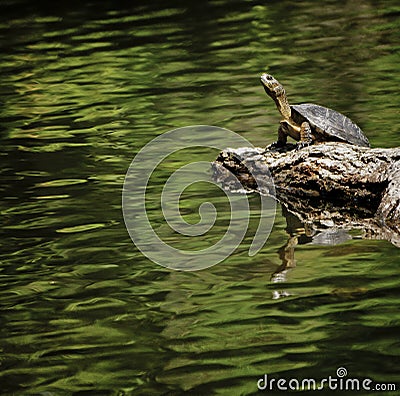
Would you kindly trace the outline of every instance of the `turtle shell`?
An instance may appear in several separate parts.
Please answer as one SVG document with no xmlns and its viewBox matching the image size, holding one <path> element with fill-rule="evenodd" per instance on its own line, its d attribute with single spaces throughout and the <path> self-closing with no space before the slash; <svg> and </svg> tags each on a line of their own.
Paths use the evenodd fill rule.
<svg viewBox="0 0 400 396">
<path fill-rule="evenodd" d="M 293 120 L 300 126 L 302 122 L 306 121 L 310 124 L 312 131 L 317 141 L 340 141 L 364 147 L 370 147 L 369 141 L 360 128 L 347 117 L 344 115 L 334 110 L 325 107 L 310 103 L 304 103 L 306 104 L 292 105 L 291 107 Z"/>
</svg>

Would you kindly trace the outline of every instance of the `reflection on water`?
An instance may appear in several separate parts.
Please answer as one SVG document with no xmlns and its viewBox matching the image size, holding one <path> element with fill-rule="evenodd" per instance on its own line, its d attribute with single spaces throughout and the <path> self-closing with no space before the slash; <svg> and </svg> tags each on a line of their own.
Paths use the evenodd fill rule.
<svg viewBox="0 0 400 396">
<path fill-rule="evenodd" d="M 258 197 L 250 197 L 253 219 L 248 235 L 237 251 L 220 265 L 197 273 L 170 272 L 149 262 L 133 246 L 126 231 L 121 214 L 121 189 L 126 171 L 136 152 L 154 137 L 176 127 L 197 124 L 217 125 L 240 133 L 255 145 L 265 146 L 275 140 L 279 115 L 259 84 L 259 74 L 267 70 L 285 83 L 291 102 L 316 102 L 349 115 L 365 132 L 373 146 L 391 147 L 400 145 L 397 123 L 399 106 L 398 41 L 398 2 L 357 0 L 316 2 L 269 2 L 262 5 L 254 1 L 173 2 L 121 2 L 118 7 L 108 3 L 58 3 L 9 0 L 3 3 L 0 17 L 1 77 L 0 91 L 2 204 L 1 272 L 2 278 L 1 387 L 4 394 L 127 394 L 142 395 L 175 394 L 250 394 L 256 391 L 256 380 L 265 373 L 291 378 L 322 378 L 335 373 L 338 366 L 345 366 L 352 377 L 369 377 L 381 383 L 398 381 L 399 289 L 398 250 L 386 241 L 351 240 L 335 245 L 298 244 L 295 251 L 296 266 L 279 286 L 288 297 L 271 299 L 277 288 L 270 278 L 282 263 L 278 252 L 287 239 L 285 218 L 278 213 L 273 232 L 262 252 L 250 259 L 247 254 L 257 222 Z M 189 212 L 196 213 L 200 200 L 210 200 L 209 194 L 198 192 L 184 202 Z M 175 168 L 191 161 L 190 153 L 183 153 Z M 154 224 L 165 230 L 154 214 Z M 224 231 L 217 228 L 213 237 Z"/>
</svg>

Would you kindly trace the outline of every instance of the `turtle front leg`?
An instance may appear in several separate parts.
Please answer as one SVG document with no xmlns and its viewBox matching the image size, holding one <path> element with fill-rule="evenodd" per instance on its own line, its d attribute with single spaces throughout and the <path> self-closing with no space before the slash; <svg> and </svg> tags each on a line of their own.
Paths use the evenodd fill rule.
<svg viewBox="0 0 400 396">
<path fill-rule="evenodd" d="M 300 140 L 297 144 L 296 149 L 298 150 L 308 146 L 312 144 L 313 140 L 312 137 L 311 128 L 308 122 L 304 122 L 301 124 L 300 131 Z"/>
<path fill-rule="evenodd" d="M 287 133 L 281 124 L 278 130 L 278 140 L 275 142 L 271 144 L 266 147 L 267 150 L 271 150 L 283 147 L 287 144 Z"/>
</svg>

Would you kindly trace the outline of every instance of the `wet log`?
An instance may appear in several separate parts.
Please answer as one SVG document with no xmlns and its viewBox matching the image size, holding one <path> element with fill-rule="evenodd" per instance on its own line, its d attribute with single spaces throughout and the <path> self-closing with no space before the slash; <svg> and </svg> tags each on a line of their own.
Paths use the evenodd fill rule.
<svg viewBox="0 0 400 396">
<path fill-rule="evenodd" d="M 224 187 L 232 191 L 242 188 L 264 194 L 273 195 L 288 210 L 296 215 L 302 222 L 327 227 L 362 228 L 373 237 L 389 240 L 396 245 L 400 245 L 400 148 L 387 149 L 377 148 L 373 149 L 338 143 L 317 144 L 297 151 L 291 144 L 280 150 L 268 150 L 256 148 L 224 149 L 214 163 L 215 177 Z M 241 186 L 237 185 L 239 179 Z"/>
</svg>

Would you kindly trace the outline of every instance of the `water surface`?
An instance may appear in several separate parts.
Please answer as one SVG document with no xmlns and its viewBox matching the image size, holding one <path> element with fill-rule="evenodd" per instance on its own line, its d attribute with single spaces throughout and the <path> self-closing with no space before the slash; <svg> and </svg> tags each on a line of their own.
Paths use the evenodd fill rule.
<svg viewBox="0 0 400 396">
<path fill-rule="evenodd" d="M 297 265 L 278 286 L 270 280 L 281 263 L 278 250 L 287 243 L 286 220 L 278 206 L 275 225 L 266 246 L 254 258 L 247 255 L 253 228 L 234 254 L 217 266 L 195 273 L 169 271 L 149 261 L 134 247 L 122 222 L 121 193 L 125 174 L 135 154 L 150 140 L 173 128 L 197 124 L 217 125 L 239 133 L 258 147 L 274 142 L 280 116 L 258 82 L 260 73 L 267 70 L 284 83 L 292 103 L 316 102 L 345 113 L 360 125 L 374 147 L 399 147 L 399 10 L 398 1 L 257 1 L 165 2 L 88 2 L 49 3 L 5 0 L 0 17 L 1 78 L 0 96 L 2 224 L 1 253 L 1 387 L 3 394 L 184 395 L 244 395 L 257 393 L 257 380 L 265 373 L 276 378 L 322 378 L 335 374 L 338 367 L 346 367 L 351 378 L 370 378 L 379 383 L 399 381 L 399 250 L 386 241 L 355 239 L 333 246 L 301 244 L 295 250 Z M 198 205 L 214 196 L 223 219 L 229 209 L 218 190 L 198 186 L 182 197 L 186 212 L 195 222 Z M 167 232 L 153 195 L 148 203 L 153 223 L 160 233 Z M 172 171 L 193 159 L 187 150 L 162 169 Z M 250 197 L 254 225 L 257 220 L 258 197 Z M 160 191 L 165 175 L 154 176 L 153 191 Z M 211 240 L 223 232 L 223 220 L 212 232 Z M 189 242 L 194 249 L 202 246 L 202 238 Z M 208 161 L 218 155 L 210 151 Z"/>
</svg>

